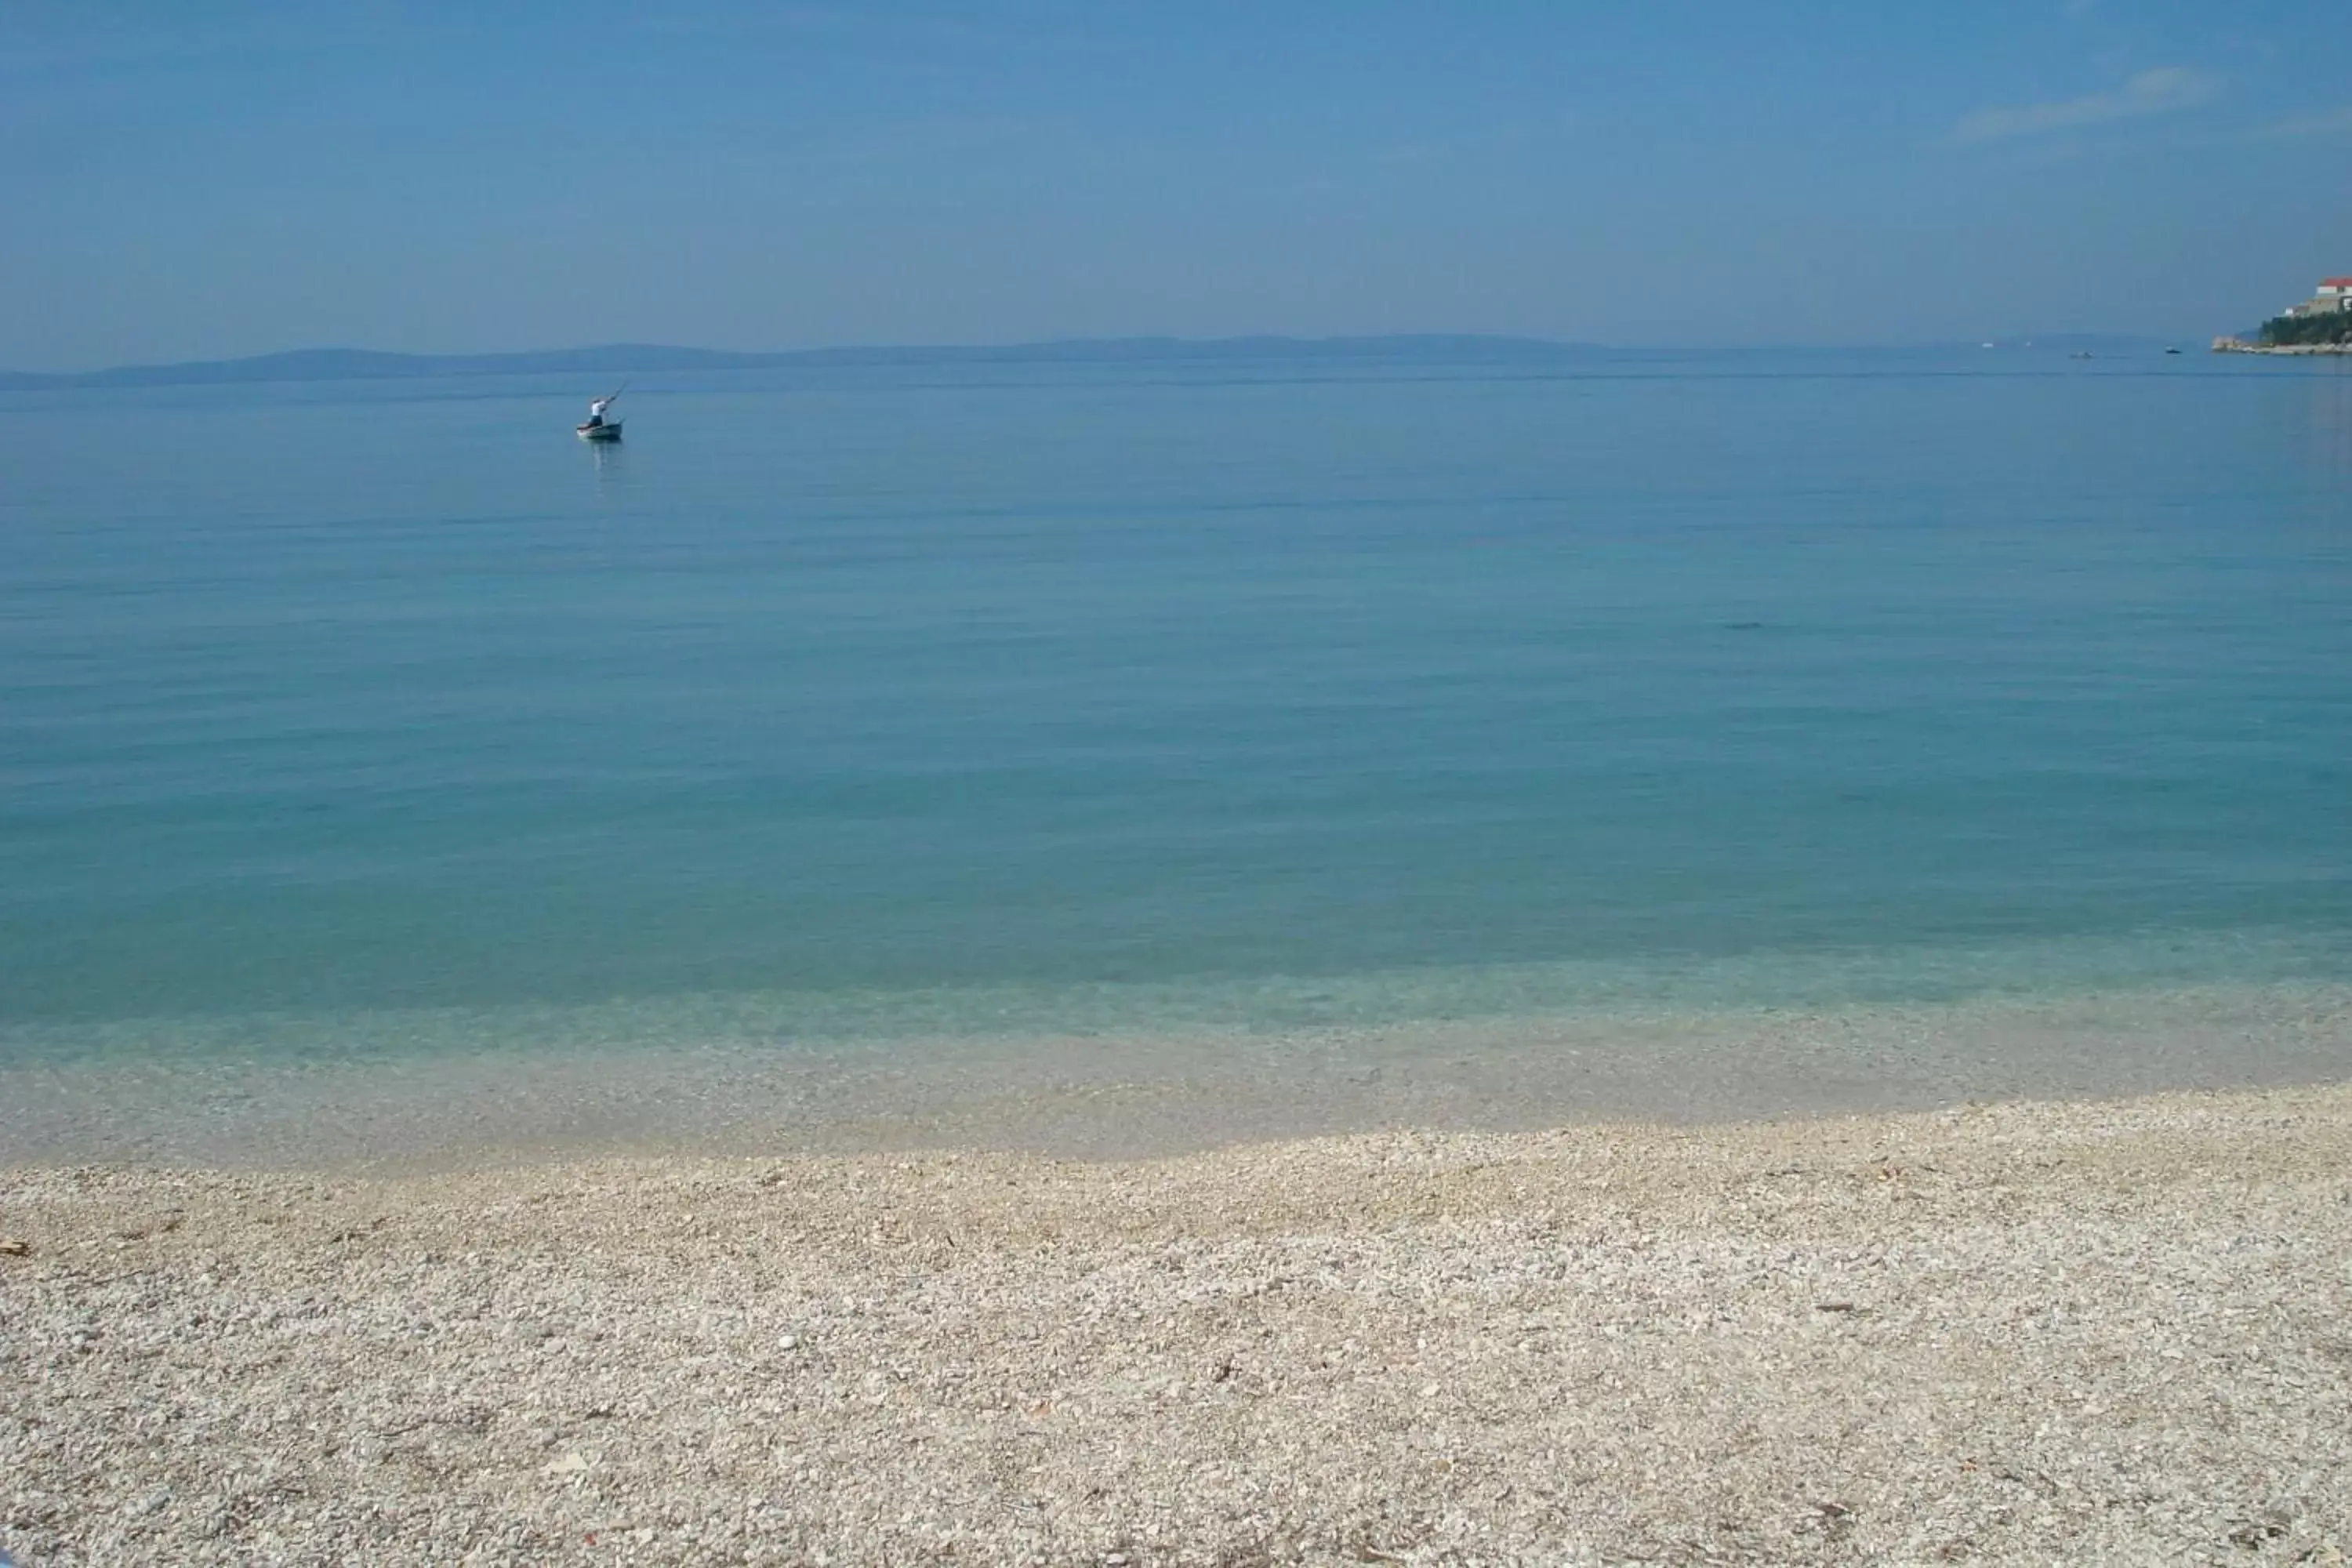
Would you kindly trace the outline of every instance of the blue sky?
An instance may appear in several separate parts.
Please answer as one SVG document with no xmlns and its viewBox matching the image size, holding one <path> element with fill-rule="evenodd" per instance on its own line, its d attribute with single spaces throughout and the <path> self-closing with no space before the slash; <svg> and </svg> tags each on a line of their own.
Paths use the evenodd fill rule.
<svg viewBox="0 0 2352 1568">
<path fill-rule="evenodd" d="M 1493 331 L 1626 343 L 1905 342 L 2080 329 L 2196 338 L 2251 324 L 2352 263 L 2352 87 L 2344 8 L 2310 0 L 1977 0 L 1966 5 L 1656 0 L 1612 5 L 1059 0 L 863 5 L 181 4 L 5 0 L 0 16 L 0 368 L 61 369 L 334 344 L 429 352 L 526 349 L 627 340 L 759 349 L 856 343 L 985 342 L 1076 335 Z"/>
</svg>

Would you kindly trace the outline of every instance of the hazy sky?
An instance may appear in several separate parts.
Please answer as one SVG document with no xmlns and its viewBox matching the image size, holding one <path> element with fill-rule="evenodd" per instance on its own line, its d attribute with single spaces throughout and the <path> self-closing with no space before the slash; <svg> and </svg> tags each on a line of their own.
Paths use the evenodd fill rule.
<svg viewBox="0 0 2352 1568">
<path fill-rule="evenodd" d="M 1279 0 L 986 0 L 831 5 L 157 3 L 0 0 L 0 367 L 42 371 L 331 344 L 449 353 L 645 341 L 747 349 L 863 343 L 1005 342 L 1074 335 L 1496 331 L 1619 342 L 1898 342 L 2080 329 L 2197 338 L 2252 324 L 2352 264 L 2352 24 L 2322 0 L 1627 1 L 1611 5 Z"/>
</svg>

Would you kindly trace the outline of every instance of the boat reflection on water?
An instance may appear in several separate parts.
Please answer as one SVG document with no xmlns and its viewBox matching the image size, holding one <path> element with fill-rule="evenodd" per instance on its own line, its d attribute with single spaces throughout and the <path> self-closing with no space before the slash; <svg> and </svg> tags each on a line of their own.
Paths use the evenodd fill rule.
<svg viewBox="0 0 2352 1568">
<path fill-rule="evenodd" d="M 599 490 L 625 484 L 627 468 L 625 448 L 616 441 L 596 442 L 591 447 Z"/>
</svg>

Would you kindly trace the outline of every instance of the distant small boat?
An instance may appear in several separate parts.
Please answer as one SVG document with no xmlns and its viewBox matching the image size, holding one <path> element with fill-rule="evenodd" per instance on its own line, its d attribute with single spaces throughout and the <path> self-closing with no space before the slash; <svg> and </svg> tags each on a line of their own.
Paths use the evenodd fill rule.
<svg viewBox="0 0 2352 1568">
<path fill-rule="evenodd" d="M 605 420 L 604 414 L 625 387 L 613 394 L 591 401 L 588 420 L 575 427 L 575 434 L 583 441 L 601 443 L 616 443 L 622 439 L 622 420 Z"/>
<path fill-rule="evenodd" d="M 2168 355 L 2180 355 L 2183 351 L 2176 346 L 2168 346 L 2163 352 Z"/>
</svg>

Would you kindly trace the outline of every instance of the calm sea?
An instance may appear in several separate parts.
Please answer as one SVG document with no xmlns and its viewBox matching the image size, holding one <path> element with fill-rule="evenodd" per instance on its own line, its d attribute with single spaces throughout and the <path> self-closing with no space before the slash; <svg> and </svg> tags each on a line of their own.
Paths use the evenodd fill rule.
<svg viewBox="0 0 2352 1568">
<path fill-rule="evenodd" d="M 610 1136 L 667 1083 L 722 1121 L 785 1075 L 858 1074 L 857 1117 L 1034 1088 L 1244 1081 L 1394 1086 L 1574 1109 L 1558 1058 L 1601 1049 L 1621 1100 L 1769 1066 L 1789 1103 L 1869 1097 L 1870 1068 L 1822 1046 L 1822 1028 L 1960 1034 L 2093 1006 L 2209 1020 L 2132 1066 L 2147 1017 L 2100 1035 L 2118 1084 L 2347 1070 L 2339 985 L 2352 976 L 2352 373 L 2330 363 L 2002 353 L 1648 359 L 1550 368 L 1447 363 L 908 367 L 638 378 L 620 448 L 585 448 L 569 431 L 592 387 L 534 378 L 0 395 L 0 1095 L 19 1100 L 16 1149 L 178 1150 L 173 1115 L 250 1132 L 270 1095 L 308 1085 L 291 1124 L 370 1128 L 369 1082 L 517 1107 L 603 1100 L 560 1126 Z M 2053 1041 L 2098 1030 L 2011 1031 L 2019 1084 Z M 2002 1089 L 1948 1072 L 1929 1095 Z"/>
</svg>

